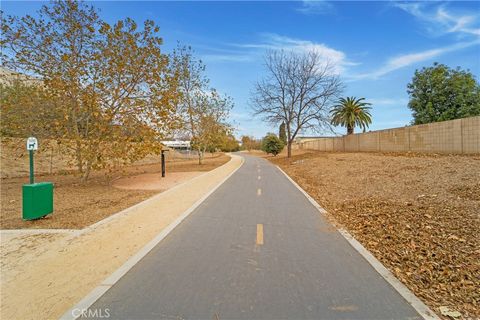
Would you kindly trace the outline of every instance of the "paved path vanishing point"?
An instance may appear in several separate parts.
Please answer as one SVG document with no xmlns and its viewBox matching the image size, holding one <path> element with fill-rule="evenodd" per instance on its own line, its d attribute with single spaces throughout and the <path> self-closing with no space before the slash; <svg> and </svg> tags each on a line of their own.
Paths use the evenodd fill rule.
<svg viewBox="0 0 480 320">
<path fill-rule="evenodd" d="M 371 266 L 336 230 L 289 180 L 273 165 L 261 158 L 244 155 L 246 161 L 240 169 L 209 197 L 183 222 L 138 263 L 91 307 L 91 311 L 107 308 L 111 319 L 342 319 L 421 319 L 416 312 Z"/>
</svg>

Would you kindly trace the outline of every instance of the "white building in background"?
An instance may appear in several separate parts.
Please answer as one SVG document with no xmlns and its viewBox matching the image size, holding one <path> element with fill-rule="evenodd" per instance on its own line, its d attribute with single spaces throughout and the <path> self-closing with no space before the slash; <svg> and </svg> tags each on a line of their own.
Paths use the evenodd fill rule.
<svg viewBox="0 0 480 320">
<path fill-rule="evenodd" d="M 170 148 L 177 150 L 190 150 L 191 146 L 191 142 L 189 141 L 178 141 L 172 140 L 170 141 L 161 141 L 162 144 L 167 147 Z"/>
</svg>

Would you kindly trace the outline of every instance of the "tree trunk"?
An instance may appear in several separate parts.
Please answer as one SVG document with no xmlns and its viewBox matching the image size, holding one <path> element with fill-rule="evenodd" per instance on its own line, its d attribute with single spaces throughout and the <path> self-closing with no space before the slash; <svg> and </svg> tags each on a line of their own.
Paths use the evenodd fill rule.
<svg viewBox="0 0 480 320">
<path fill-rule="evenodd" d="M 197 150 L 198 152 L 198 164 L 201 165 L 202 163 L 203 157 L 203 153 L 200 147 L 199 146 Z"/>
<path fill-rule="evenodd" d="M 288 141 L 287 146 L 287 157 L 290 158 L 292 154 L 292 141 Z"/>
<path fill-rule="evenodd" d="M 349 125 L 348 127 L 347 125 L 347 135 L 353 134 L 354 132 L 354 127 Z"/>
<path fill-rule="evenodd" d="M 87 161 L 87 163 L 85 165 L 85 169 L 81 177 L 81 182 L 84 183 L 88 180 L 90 172 L 91 172 L 91 166 L 89 161 Z"/>
<path fill-rule="evenodd" d="M 202 150 L 202 163 L 203 165 L 203 160 L 206 152 L 206 148 L 205 146 Z"/>
<path fill-rule="evenodd" d="M 80 174 L 83 174 L 83 161 L 81 149 L 81 142 L 77 140 L 76 143 L 76 155 L 77 167 Z"/>
</svg>

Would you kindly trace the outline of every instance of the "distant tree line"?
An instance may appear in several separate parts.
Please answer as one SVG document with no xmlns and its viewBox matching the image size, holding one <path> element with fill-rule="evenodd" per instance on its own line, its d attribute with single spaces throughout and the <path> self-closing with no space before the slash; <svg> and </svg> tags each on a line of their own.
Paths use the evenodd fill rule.
<svg viewBox="0 0 480 320">
<path fill-rule="evenodd" d="M 242 136 L 241 139 L 242 146 L 241 147 L 242 150 L 250 151 L 253 150 L 261 150 L 262 145 L 262 141 L 254 138 L 253 136 Z"/>
<path fill-rule="evenodd" d="M 261 150 L 267 153 L 267 154 L 271 154 L 275 156 L 279 154 L 284 148 L 286 144 L 283 140 L 273 133 L 268 133 L 265 137 L 261 139 L 256 139 L 250 136 L 242 136 L 241 142 L 242 142 L 241 150 L 251 151 L 254 150 Z M 282 125 L 280 128 L 280 134 L 281 132 Z"/>
</svg>

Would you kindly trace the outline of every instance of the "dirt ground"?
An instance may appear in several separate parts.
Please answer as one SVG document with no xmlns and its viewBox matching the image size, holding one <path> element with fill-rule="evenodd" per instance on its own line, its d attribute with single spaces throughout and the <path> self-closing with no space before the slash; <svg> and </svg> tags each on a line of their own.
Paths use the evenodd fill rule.
<svg viewBox="0 0 480 320">
<path fill-rule="evenodd" d="M 171 188 L 185 181 L 193 178 L 203 173 L 195 170 L 191 172 L 171 172 L 163 178 L 160 173 L 149 173 L 121 178 L 113 182 L 113 185 L 115 188 L 127 190 L 152 190 L 163 191 Z"/>
<path fill-rule="evenodd" d="M 441 315 L 440 307 L 445 306 L 454 311 L 459 311 L 464 319 L 480 318 L 480 292 L 479 288 L 480 268 L 480 156 L 356 153 L 324 153 L 313 151 L 297 151 L 290 160 L 283 155 L 267 158 L 281 167 L 327 210 L 331 219 L 346 229 L 396 275 L 400 280 L 437 313 Z"/>
<path fill-rule="evenodd" d="M 34 153 L 35 165 L 35 172 L 36 176 L 42 176 L 56 174 L 66 174 L 76 172 L 76 163 L 74 157 L 63 149 L 70 143 L 64 140 L 60 145 L 56 140 L 39 139 L 39 149 Z M 29 177 L 29 154 L 25 147 L 25 138 L 12 138 L 0 137 L 0 146 L 1 150 L 0 155 L 0 178 Z M 196 158 L 195 152 L 179 152 L 172 150 L 166 153 L 167 161 L 177 162 Z M 142 165 L 160 163 L 162 156 L 155 154 L 150 154 L 144 158 L 135 162 L 134 165 Z M 217 155 L 206 153 L 207 157 L 214 157 Z"/>
<path fill-rule="evenodd" d="M 169 176 L 170 173 L 191 172 L 200 172 L 209 171 L 227 162 L 230 158 L 223 154 L 207 155 L 202 165 L 198 165 L 198 160 L 170 159 L 167 163 L 167 181 L 164 187 L 147 190 L 130 190 L 115 188 L 115 182 L 122 178 L 147 174 L 151 174 L 153 178 L 162 170 L 159 163 L 153 164 L 137 165 L 124 168 L 121 172 L 117 172 L 107 177 L 103 172 L 95 172 L 86 184 L 81 184 L 77 176 L 70 174 L 42 175 L 36 181 L 50 181 L 54 183 L 54 213 L 42 219 L 30 221 L 23 221 L 21 217 L 22 204 L 21 192 L 22 184 L 28 183 L 28 178 L 23 177 L 7 178 L 1 178 L 1 204 L 0 223 L 1 229 L 23 229 L 27 228 L 36 229 L 50 228 L 55 229 L 79 229 L 94 223 L 150 197 L 156 193 L 192 177 L 191 174 Z"/>
</svg>

